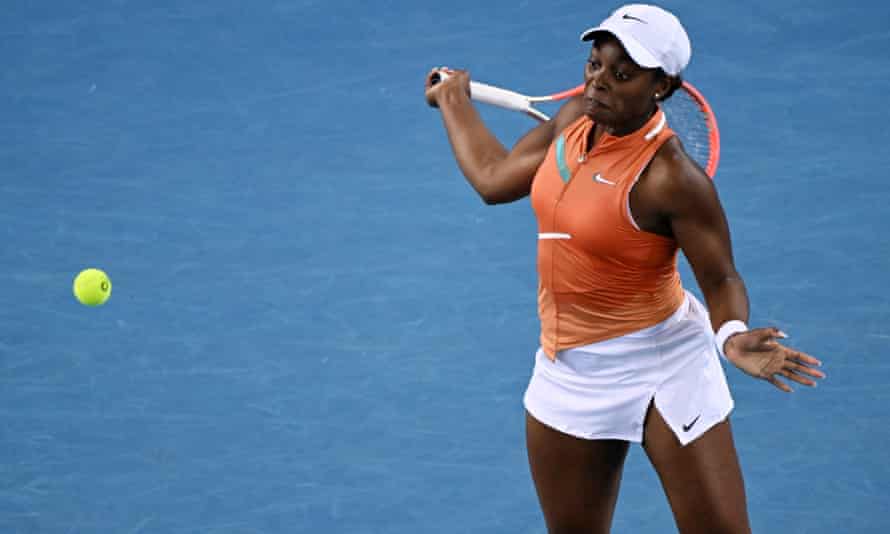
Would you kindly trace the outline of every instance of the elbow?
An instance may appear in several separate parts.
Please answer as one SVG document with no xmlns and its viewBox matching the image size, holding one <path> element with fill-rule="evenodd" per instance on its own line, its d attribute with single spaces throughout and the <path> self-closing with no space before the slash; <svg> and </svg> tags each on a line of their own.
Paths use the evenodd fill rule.
<svg viewBox="0 0 890 534">
<path fill-rule="evenodd" d="M 480 181 L 476 190 L 483 202 L 487 205 L 494 205 L 508 203 L 515 199 L 511 197 L 509 190 L 502 185 L 496 179 L 491 178 Z"/>
<path fill-rule="evenodd" d="M 497 196 L 489 194 L 480 193 L 480 196 L 484 204 L 491 206 L 491 205 L 495 205 L 503 203 L 503 200 L 499 199 Z"/>
<path fill-rule="evenodd" d="M 712 278 L 699 281 L 699 285 L 703 293 L 708 294 L 717 293 L 729 286 L 738 286 L 745 287 L 744 281 L 739 274 L 733 271 L 734 273 L 720 276 L 716 276 Z"/>
<path fill-rule="evenodd" d="M 481 185 L 476 187 L 476 191 L 485 205 L 495 205 L 504 202 L 496 188 Z"/>
<path fill-rule="evenodd" d="M 481 192 L 479 193 L 482 200 L 485 204 L 490 206 L 494 205 L 503 204 L 511 202 L 516 199 L 510 197 L 501 191 L 494 191 L 496 192 L 483 193 Z"/>
<path fill-rule="evenodd" d="M 516 188 L 513 180 L 498 170 L 497 166 L 493 165 L 483 169 L 470 180 L 481 199 L 487 205 L 492 205 L 508 203 L 521 198 L 522 194 L 517 194 Z"/>
</svg>

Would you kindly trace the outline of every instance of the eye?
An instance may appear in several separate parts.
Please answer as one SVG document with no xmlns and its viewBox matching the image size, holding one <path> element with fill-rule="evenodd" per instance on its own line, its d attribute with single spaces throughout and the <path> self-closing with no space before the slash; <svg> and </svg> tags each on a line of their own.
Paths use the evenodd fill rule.
<svg viewBox="0 0 890 534">
<path fill-rule="evenodd" d="M 617 70 L 619 71 L 615 71 L 615 78 L 620 81 L 625 81 L 629 79 L 629 76 L 623 71 Z"/>
<path fill-rule="evenodd" d="M 592 60 L 588 60 L 587 65 L 588 69 L 594 71 L 600 68 L 600 63 L 596 60 L 590 59 Z"/>
</svg>

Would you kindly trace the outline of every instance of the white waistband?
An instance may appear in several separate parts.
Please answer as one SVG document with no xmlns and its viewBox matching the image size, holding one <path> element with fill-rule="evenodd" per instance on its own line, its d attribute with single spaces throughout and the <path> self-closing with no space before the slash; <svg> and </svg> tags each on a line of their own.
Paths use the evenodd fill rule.
<svg viewBox="0 0 890 534">
<path fill-rule="evenodd" d="M 621 337 L 633 338 L 650 337 L 658 334 L 664 331 L 680 321 L 686 314 L 690 306 L 690 299 L 687 292 L 682 303 L 673 314 L 666 319 L 652 326 L 627 334 Z"/>
</svg>

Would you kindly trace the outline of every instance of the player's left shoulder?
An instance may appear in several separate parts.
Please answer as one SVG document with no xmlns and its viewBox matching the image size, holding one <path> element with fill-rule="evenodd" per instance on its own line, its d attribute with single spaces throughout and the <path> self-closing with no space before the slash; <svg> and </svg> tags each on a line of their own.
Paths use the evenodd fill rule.
<svg viewBox="0 0 890 534">
<path fill-rule="evenodd" d="M 659 148 L 650 163 L 646 177 L 650 187 L 657 190 L 662 199 L 673 199 L 679 196 L 698 196 L 703 194 L 710 195 L 714 191 L 712 181 L 701 167 L 687 154 L 678 138 L 674 136 L 667 140 Z"/>
</svg>

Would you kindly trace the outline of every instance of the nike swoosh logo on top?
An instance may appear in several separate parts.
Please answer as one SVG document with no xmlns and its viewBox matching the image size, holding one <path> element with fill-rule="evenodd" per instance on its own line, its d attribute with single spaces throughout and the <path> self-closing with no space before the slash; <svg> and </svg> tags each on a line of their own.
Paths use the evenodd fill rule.
<svg viewBox="0 0 890 534">
<path fill-rule="evenodd" d="M 684 432 L 687 432 L 692 429 L 692 428 L 700 418 L 700 413 L 692 422 L 687 425 L 683 425 L 682 427 Z"/>
<path fill-rule="evenodd" d="M 602 175 L 598 173 L 593 177 L 596 182 L 597 182 L 605 184 L 612 186 L 616 186 L 615 182 L 610 181 L 605 179 L 601 176 Z"/>
<path fill-rule="evenodd" d="M 621 19 L 632 20 L 645 24 L 647 24 L 647 22 L 643 20 L 628 14 L 624 14 Z"/>
</svg>

